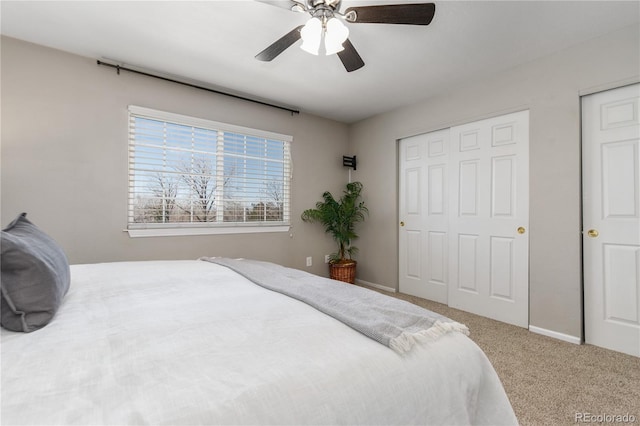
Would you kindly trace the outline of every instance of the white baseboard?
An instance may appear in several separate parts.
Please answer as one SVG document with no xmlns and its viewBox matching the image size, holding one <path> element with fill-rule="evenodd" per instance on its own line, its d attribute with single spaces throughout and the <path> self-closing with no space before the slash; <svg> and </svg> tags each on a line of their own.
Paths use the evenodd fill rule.
<svg viewBox="0 0 640 426">
<path fill-rule="evenodd" d="M 529 331 L 549 337 L 555 338 L 569 343 L 581 345 L 581 338 L 579 337 L 569 335 L 553 331 L 530 325 L 529 326 Z"/>
<path fill-rule="evenodd" d="M 379 289 L 385 291 L 393 293 L 396 293 L 396 290 L 393 288 L 374 283 L 359 279 L 355 279 L 356 283 L 362 285 Z"/>
<path fill-rule="evenodd" d="M 580 337 L 573 336 L 558 332 L 530 325 L 529 324 L 529 331 L 538 334 L 553 338 L 564 341 L 570 343 L 579 345 L 583 342 Z M 393 293 L 397 293 L 396 289 L 378 284 L 359 279 L 355 279 L 356 283 L 362 285 L 374 288 Z"/>
</svg>

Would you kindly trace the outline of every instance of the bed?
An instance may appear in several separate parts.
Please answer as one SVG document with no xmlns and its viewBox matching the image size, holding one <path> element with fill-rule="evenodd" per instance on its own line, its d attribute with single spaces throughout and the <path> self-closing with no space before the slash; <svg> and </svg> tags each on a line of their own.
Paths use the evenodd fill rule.
<svg viewBox="0 0 640 426">
<path fill-rule="evenodd" d="M 416 339 L 409 347 L 393 348 L 375 334 L 339 318 L 347 303 L 357 318 L 383 318 L 383 304 L 398 312 L 406 310 L 431 315 L 417 306 L 362 288 L 264 262 L 246 261 L 261 267 L 274 268 L 265 282 L 233 267 L 228 259 L 206 259 L 102 263 L 71 266 L 69 285 L 55 315 L 33 332 L 1 331 L 1 425 L 174 425 L 263 424 L 296 425 L 308 424 L 389 425 L 518 424 L 497 375 L 483 352 L 449 319 L 442 320 L 451 326 L 428 339 Z M 271 283 L 288 283 L 284 287 L 298 286 L 304 292 L 312 283 L 324 294 L 345 293 L 348 299 L 314 307 L 314 300 L 302 300 L 267 287 Z M 3 230 L 3 315 L 8 314 L 5 295 L 14 310 L 15 298 L 8 292 L 10 279 L 5 270 L 13 263 Z M 374 301 L 365 309 L 359 305 L 361 299 Z M 335 317 L 322 311 L 336 311 Z"/>
</svg>

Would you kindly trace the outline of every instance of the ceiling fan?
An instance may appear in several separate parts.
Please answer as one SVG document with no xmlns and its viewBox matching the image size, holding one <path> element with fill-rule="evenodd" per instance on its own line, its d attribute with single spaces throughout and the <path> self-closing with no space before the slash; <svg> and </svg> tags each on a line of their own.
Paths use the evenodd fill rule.
<svg viewBox="0 0 640 426">
<path fill-rule="evenodd" d="M 435 3 L 399 4 L 363 6 L 350 7 L 340 12 L 341 0 L 257 0 L 261 2 L 299 12 L 311 14 L 311 19 L 304 25 L 296 27 L 255 56 L 260 61 L 271 61 L 300 39 L 304 40 L 301 48 L 310 53 L 318 55 L 323 38 L 326 55 L 336 53 L 348 72 L 352 72 L 364 66 L 364 62 L 348 38 L 349 31 L 342 21 L 349 23 L 373 23 L 419 25 L 428 25 L 433 19 L 435 12 Z"/>
</svg>

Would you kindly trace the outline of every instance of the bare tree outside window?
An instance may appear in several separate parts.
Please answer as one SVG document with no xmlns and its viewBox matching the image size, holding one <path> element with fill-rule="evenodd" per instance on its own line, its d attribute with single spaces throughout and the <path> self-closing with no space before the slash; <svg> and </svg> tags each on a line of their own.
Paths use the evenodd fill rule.
<svg viewBox="0 0 640 426">
<path fill-rule="evenodd" d="M 175 214 L 176 200 L 178 189 L 178 183 L 176 180 L 174 175 L 169 175 L 158 172 L 154 175 L 154 180 L 151 184 L 152 186 L 151 191 L 155 198 L 156 210 L 155 218 L 158 222 L 165 223 L 171 222 Z"/>
<path fill-rule="evenodd" d="M 216 217 L 216 207 L 215 198 L 216 190 L 215 161 L 204 157 L 194 157 L 189 164 L 181 164 L 177 169 L 181 180 L 189 190 L 191 195 L 186 202 L 182 200 L 180 207 L 182 211 L 191 214 L 193 222 L 206 222 L 215 221 Z"/>
</svg>

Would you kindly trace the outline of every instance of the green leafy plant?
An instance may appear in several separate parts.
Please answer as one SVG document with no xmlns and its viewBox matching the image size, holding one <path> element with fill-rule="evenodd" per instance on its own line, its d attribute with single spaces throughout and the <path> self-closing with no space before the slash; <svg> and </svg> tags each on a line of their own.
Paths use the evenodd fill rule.
<svg viewBox="0 0 640 426">
<path fill-rule="evenodd" d="M 352 241 L 358 237 L 355 231 L 355 225 L 365 220 L 368 210 L 363 201 L 359 201 L 363 187 L 362 183 L 358 182 L 353 182 L 347 184 L 342 196 L 337 201 L 330 192 L 324 192 L 322 196 L 323 200 L 316 203 L 315 209 L 308 209 L 303 212 L 301 216 L 303 221 L 321 223 L 327 233 L 329 233 L 337 243 L 339 248 L 337 252 L 330 255 L 330 259 L 332 263 L 336 263 L 349 261 L 353 255 L 357 253 L 358 249 L 352 245 Z"/>
</svg>

